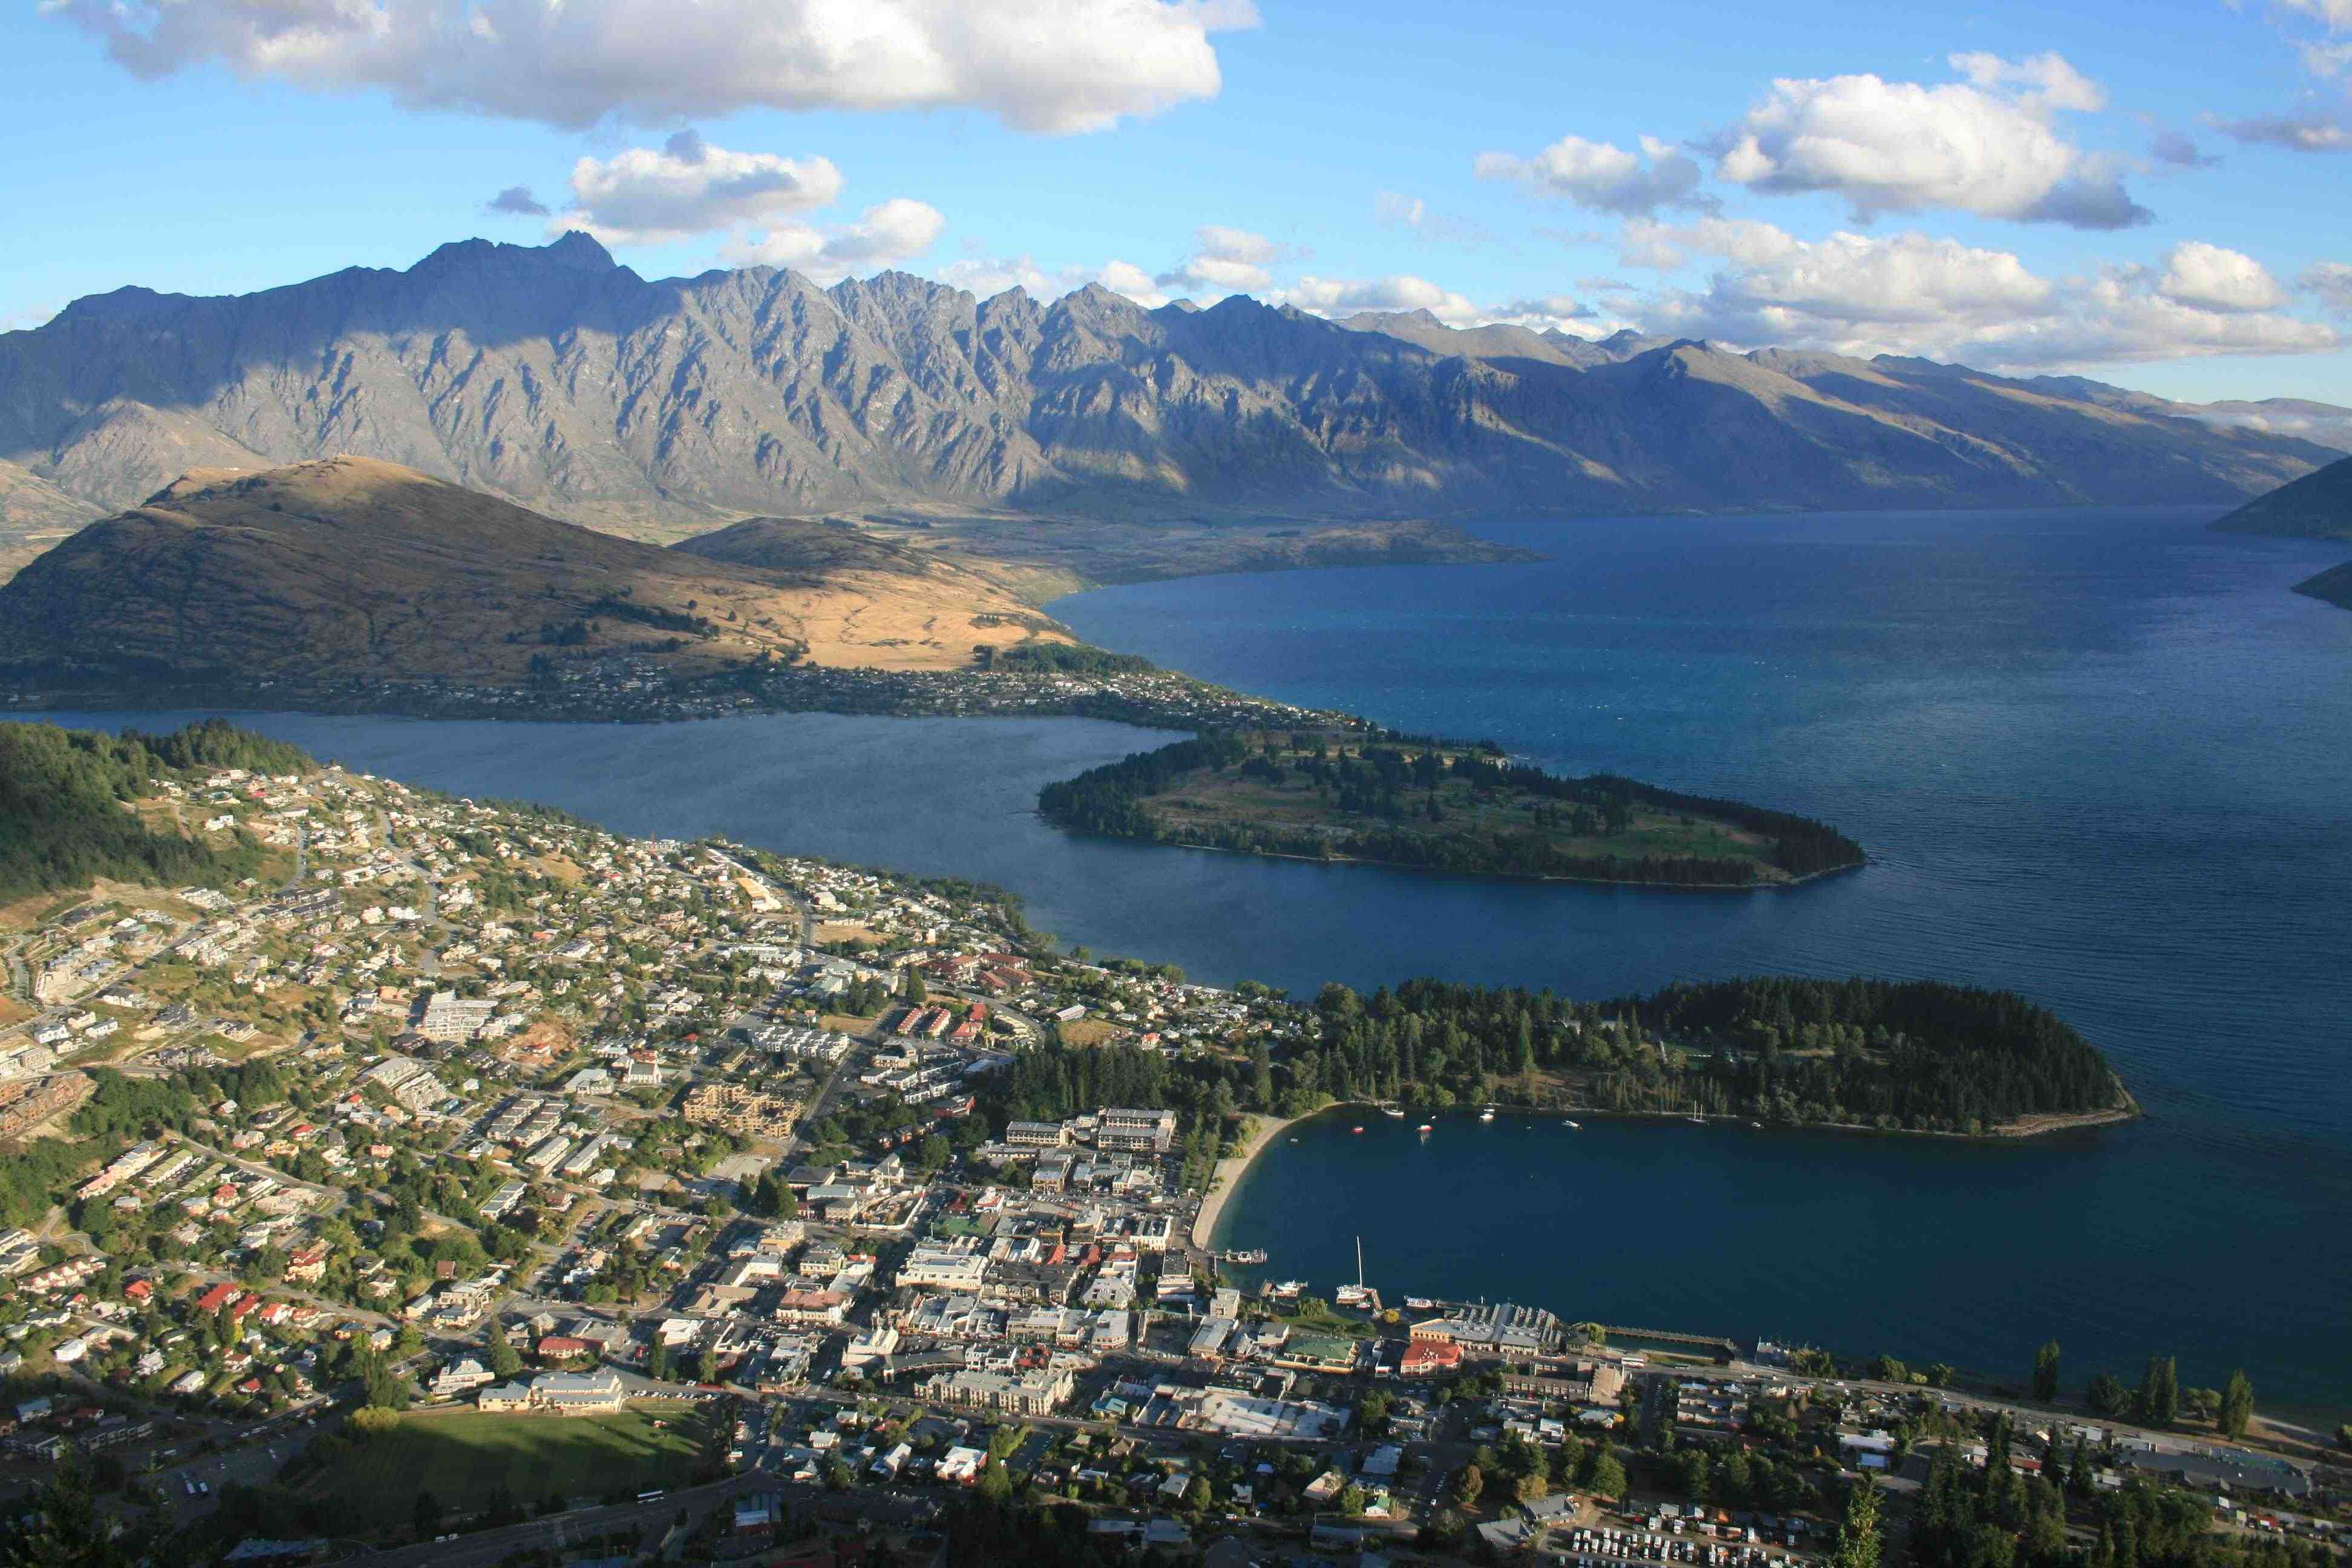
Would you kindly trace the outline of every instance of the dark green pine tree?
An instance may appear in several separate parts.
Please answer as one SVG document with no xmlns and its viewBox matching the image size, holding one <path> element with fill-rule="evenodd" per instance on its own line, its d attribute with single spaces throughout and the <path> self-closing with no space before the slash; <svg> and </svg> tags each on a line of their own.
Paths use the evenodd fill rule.
<svg viewBox="0 0 2352 1568">
<path fill-rule="evenodd" d="M 2060 1364 L 2061 1346 L 2053 1340 L 2043 1344 L 2036 1353 L 2032 1380 L 2033 1395 L 2039 1401 L 2048 1403 L 2057 1400 L 2060 1387 Z"/>
</svg>

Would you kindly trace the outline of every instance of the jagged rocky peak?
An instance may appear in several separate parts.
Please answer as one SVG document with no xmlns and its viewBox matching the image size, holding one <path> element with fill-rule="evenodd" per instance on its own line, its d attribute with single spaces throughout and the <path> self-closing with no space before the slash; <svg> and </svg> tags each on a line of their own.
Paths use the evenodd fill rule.
<svg viewBox="0 0 2352 1568">
<path fill-rule="evenodd" d="M 138 285 L 127 285 L 109 292 L 81 297 L 69 302 L 55 320 L 58 321 L 131 321 L 168 312 L 191 303 L 195 297 L 184 294 L 163 293 Z"/>
<path fill-rule="evenodd" d="M 1097 282 L 1047 303 L 1013 289 L 987 299 L 899 270 L 821 288 L 801 273 L 754 268 L 647 283 L 583 233 L 530 247 L 462 240 L 403 271 L 357 268 L 255 295 L 195 300 L 131 289 L 79 303 L 46 327 L 0 335 L 0 461 L 101 511 L 129 506 L 194 465 L 265 467 L 345 452 L 396 461 L 572 521 L 666 542 L 751 515 L 793 515 L 879 504 L 1087 505 L 1159 516 L 1190 495 L 1252 508 L 1382 517 L 1541 510 L 1604 512 L 1776 508 L 2240 501 L 2340 456 L 2310 432 L 2181 416 L 2182 405 L 2126 404 L 2054 385 L 2021 399 L 2016 382 L 1892 361 L 1862 377 L 1849 364 L 1787 355 L 1758 361 L 1622 330 L 1600 342 L 1504 324 L 1457 330 L 1420 310 L 1335 321 L 1244 297 L 1148 310 Z"/>
<path fill-rule="evenodd" d="M 583 272 L 608 272 L 619 269 L 619 264 L 601 243 L 583 231 L 571 230 L 544 246 L 533 247 L 492 241 L 478 237 L 446 243 L 437 247 L 410 270 L 425 271 L 500 265 L 544 263 Z"/>
</svg>

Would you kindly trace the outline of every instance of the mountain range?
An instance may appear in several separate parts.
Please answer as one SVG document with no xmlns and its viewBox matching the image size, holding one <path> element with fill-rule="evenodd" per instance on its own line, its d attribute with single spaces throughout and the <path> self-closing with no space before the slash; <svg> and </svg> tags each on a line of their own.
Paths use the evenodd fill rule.
<svg viewBox="0 0 2352 1568">
<path fill-rule="evenodd" d="M 1423 528 L 1402 558 L 1452 559 L 1444 520 L 1500 513 L 2240 502 L 2335 459 L 2352 411 L 2250 405 L 2218 413 L 2074 378 L 2010 379 L 1924 360 L 1724 348 L 1622 334 L 1599 342 L 1502 325 L 1455 331 L 1424 314 L 1326 319 L 1244 298 L 1148 310 L 1096 285 L 1044 305 L 1018 289 L 986 299 L 898 272 L 821 288 L 795 271 L 757 268 L 647 281 L 577 232 L 539 247 L 456 242 L 403 271 L 358 268 L 251 295 L 197 299 L 131 287 L 75 301 L 45 326 L 0 336 L 0 545 L 139 502 L 193 469 L 261 469 L 345 453 L 383 460 L 593 529 L 665 542 L 752 518 L 833 516 L 947 530 L 1041 519 L 1144 531 L 1185 523 L 1213 562 L 1218 529 L 1255 528 L 1243 556 L 1306 524 L 1371 530 L 1338 546 L 1388 559 L 1391 524 Z M 1081 548 L 1052 567 L 1105 581 Z"/>
</svg>

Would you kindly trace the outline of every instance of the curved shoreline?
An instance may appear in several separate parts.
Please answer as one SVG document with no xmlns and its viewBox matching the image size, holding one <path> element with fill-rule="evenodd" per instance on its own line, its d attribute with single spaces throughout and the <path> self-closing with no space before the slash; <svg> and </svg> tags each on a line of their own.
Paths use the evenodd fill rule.
<svg viewBox="0 0 2352 1568">
<path fill-rule="evenodd" d="M 1208 1189 L 1195 1213 L 1188 1236 L 1192 1246 L 1198 1250 L 1210 1250 L 1215 1229 L 1226 1205 L 1251 1164 L 1286 1128 L 1332 1107 L 1326 1106 L 1304 1116 L 1280 1119 L 1261 1115 L 1257 1131 L 1234 1155 L 1220 1160 L 1211 1173 Z"/>
<path fill-rule="evenodd" d="M 1884 1128 L 1851 1122 L 1766 1123 L 1768 1130 L 1892 1138 L 1927 1138 L 1987 1144 L 2022 1143 L 2042 1137 L 2124 1124 L 2144 1118 L 2146 1112 L 2126 1089 L 2124 1106 L 2006 1124 L 1977 1133 L 1931 1129 Z M 1299 1116 L 1282 1119 L 1260 1118 L 1259 1131 L 1238 1152 L 1219 1162 L 1188 1234 L 1191 1244 L 1197 1250 L 1212 1251 L 1217 1226 L 1244 1175 L 1276 1137 L 1297 1124 L 1352 1105 L 1372 1105 L 1368 1101 L 1333 1101 Z M 1500 1114 L 1549 1117 L 1573 1114 L 1627 1121 L 1690 1121 L 1694 1113 L 1676 1111 L 1612 1110 L 1592 1107 L 1538 1107 L 1498 1100 L 1491 1102 Z M 1705 1126 L 1737 1126 L 1753 1120 L 1743 1116 L 1714 1115 L 1698 1118 Z M 1463 1112 L 1470 1108 L 1458 1104 L 1449 1109 Z"/>
<path fill-rule="evenodd" d="M 1801 1121 L 1763 1122 L 1765 1130 L 1854 1134 L 1887 1138 L 1937 1138 L 1975 1142 L 2017 1142 L 2065 1132 L 2093 1130 L 2137 1121 L 2146 1114 L 2127 1094 L 2128 1104 L 2098 1110 L 2039 1116 L 1990 1127 L 1978 1133 L 1934 1128 L 1879 1127 L 1872 1124 L 1839 1121 Z M 1705 1113 L 1672 1110 L 1616 1110 L 1595 1107 L 1535 1107 L 1497 1100 L 1493 1102 L 1498 1112 L 1545 1116 L 1571 1113 L 1610 1120 L 1694 1121 L 1708 1126 L 1738 1126 L 1754 1122 L 1756 1118 L 1736 1113 Z"/>
</svg>

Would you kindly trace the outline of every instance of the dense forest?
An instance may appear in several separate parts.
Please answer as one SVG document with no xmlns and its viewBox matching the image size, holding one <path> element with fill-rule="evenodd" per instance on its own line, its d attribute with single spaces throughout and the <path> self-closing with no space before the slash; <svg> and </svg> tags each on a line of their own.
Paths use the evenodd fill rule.
<svg viewBox="0 0 2352 1568">
<path fill-rule="evenodd" d="M 1710 819 L 1772 839 L 1771 864 L 1796 879 L 1863 864 L 1860 846 L 1820 822 L 1742 803 L 1682 795 L 1609 774 L 1567 779 L 1504 758 L 1492 747 L 1465 748 L 1445 756 L 1433 741 L 1366 744 L 1354 755 L 1314 756 L 1293 764 L 1342 814 L 1365 823 L 1339 835 L 1244 821 L 1172 830 L 1155 818 L 1145 804 L 1198 772 L 1234 769 L 1277 783 L 1286 770 L 1234 734 L 1218 732 L 1141 752 L 1044 788 L 1039 811 L 1050 822 L 1073 831 L 1265 854 L 1366 860 L 1454 873 L 1721 887 L 1749 886 L 1759 880 L 1756 863 L 1739 858 L 1579 853 L 1573 839 L 1623 832 L 1635 806 Z M 1532 801 L 1539 829 L 1522 832 L 1446 826 L 1433 792 L 1447 779 L 1515 800 Z"/>
<path fill-rule="evenodd" d="M 1316 1002 L 1317 1032 L 1274 1059 L 1262 1041 L 1246 1056 L 1172 1059 L 1138 1047 L 1070 1048 L 1052 1037 L 988 1080 L 980 1107 L 999 1132 L 1008 1120 L 1057 1120 L 1116 1104 L 1178 1110 L 1188 1159 L 1212 1155 L 1227 1121 L 1240 1112 L 1301 1115 L 1334 1100 L 1397 1100 L 1434 1107 L 1502 1100 L 1636 1112 L 1706 1113 L 1809 1124 L 1859 1124 L 1889 1131 L 1985 1132 L 2032 1116 L 2082 1114 L 2125 1107 L 2124 1090 L 2099 1051 L 2047 1010 L 2011 994 L 1929 983 L 1764 977 L 1687 986 L 1609 1002 L 1577 1002 L 1550 994 L 1414 980 L 1363 996 L 1342 985 L 1327 985 Z"/>
<path fill-rule="evenodd" d="M 1003 647 L 984 644 L 975 646 L 975 657 L 980 669 L 1028 674 L 1061 674 L 1096 676 L 1150 673 L 1157 668 L 1148 659 L 1137 655 L 1117 653 L 1089 646 L 1031 640 Z"/>
<path fill-rule="evenodd" d="M 1964 1463 L 1949 1440 L 1937 1446 L 1900 1557 L 1912 1568 L 2328 1568 L 2336 1558 L 2323 1544 L 2235 1538 L 2217 1533 L 2210 1500 L 2136 1476 L 2113 1491 L 2099 1488 L 2094 1469 L 2106 1456 L 2094 1456 L 2079 1436 L 2072 1445 L 2018 1438 L 2004 1415 L 1992 1421 L 1986 1441 L 1990 1461 L 1978 1468 Z M 2021 1474 L 2010 1463 L 2013 1450 L 2039 1446 L 2039 1474 Z M 2076 1547 L 2067 1535 L 2070 1508 L 2081 1526 L 2095 1532 L 2088 1551 Z"/>
<path fill-rule="evenodd" d="M 41 724 L 0 723 L 0 901 L 44 891 L 80 887 L 100 877 L 142 883 L 211 881 L 248 873 L 258 854 L 249 847 L 219 851 L 175 833 L 151 828 L 124 805 L 154 792 L 157 779 L 187 779 L 220 768 L 238 768 L 278 773 L 302 771 L 314 765 L 299 749 L 256 735 L 215 718 L 163 737 L 127 731 L 119 736 Z"/>
<path fill-rule="evenodd" d="M 1670 988 L 1650 996 L 1587 1004 L 1527 992 L 1413 981 L 1363 999 L 1341 986 L 1325 988 L 1318 1045 L 1287 1059 L 1282 1109 L 1303 1109 L 1316 1098 L 1397 1099 L 1441 1104 L 1500 1097 L 1498 1079 L 1519 1079 L 1508 1097 L 1532 1096 L 1623 1111 L 1680 1111 L 1813 1123 L 1857 1123 L 1890 1130 L 1981 1131 L 2029 1116 L 2100 1111 L 2124 1104 L 2120 1086 L 2098 1050 L 2044 1009 L 2009 994 L 1934 984 L 1759 978 Z"/>
</svg>

